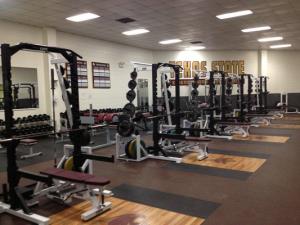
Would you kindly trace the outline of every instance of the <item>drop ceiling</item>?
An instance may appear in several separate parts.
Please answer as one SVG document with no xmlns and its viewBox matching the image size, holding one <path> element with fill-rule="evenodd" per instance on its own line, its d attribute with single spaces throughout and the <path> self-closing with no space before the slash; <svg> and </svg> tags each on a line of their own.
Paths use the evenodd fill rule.
<svg viewBox="0 0 300 225">
<path fill-rule="evenodd" d="M 190 42 L 197 41 L 202 41 L 208 50 L 236 50 L 240 49 L 247 50 L 266 49 L 270 44 L 257 42 L 258 38 L 273 36 L 283 36 L 284 40 L 275 43 L 290 43 L 294 46 L 290 49 L 300 49 L 300 0 L 0 0 L 0 19 L 12 21 L 42 27 L 53 27 L 57 30 L 115 42 L 155 50 L 179 50 L 191 45 Z M 64 18 L 84 12 L 90 12 L 98 14 L 101 18 L 80 23 L 72 23 Z M 216 15 L 246 9 L 252 10 L 254 14 L 248 16 L 225 20 L 216 19 Z M 120 33 L 124 31 L 142 27 L 148 29 L 150 33 L 134 36 L 125 36 Z M 263 32 L 243 33 L 239 30 L 249 27 L 265 26 L 270 25 L 272 30 Z M 159 40 L 179 38 L 184 42 L 173 45 L 165 46 L 158 45 Z M 135 22 L 124 24 L 116 20 L 125 17 L 135 18 Z"/>
</svg>

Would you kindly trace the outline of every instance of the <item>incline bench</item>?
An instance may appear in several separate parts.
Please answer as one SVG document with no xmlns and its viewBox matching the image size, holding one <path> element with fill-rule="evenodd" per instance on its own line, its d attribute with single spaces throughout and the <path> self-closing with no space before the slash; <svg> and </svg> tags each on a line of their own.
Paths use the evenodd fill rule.
<svg viewBox="0 0 300 225">
<path fill-rule="evenodd" d="M 88 187 L 81 190 L 88 192 L 83 196 L 89 196 L 86 200 L 90 200 L 92 205 L 92 209 L 82 214 L 81 217 L 82 220 L 86 221 L 94 217 L 103 213 L 111 208 L 111 202 L 105 202 L 104 198 L 105 198 L 103 191 L 104 191 L 104 187 L 110 183 L 110 180 L 104 177 L 95 176 L 87 173 L 73 171 L 56 168 L 52 168 L 39 172 L 42 174 L 48 176 L 53 179 L 75 183 L 81 185 Z M 97 195 L 91 186 L 95 186 L 99 187 L 99 191 L 101 194 L 101 198 L 100 202 Z"/>
</svg>

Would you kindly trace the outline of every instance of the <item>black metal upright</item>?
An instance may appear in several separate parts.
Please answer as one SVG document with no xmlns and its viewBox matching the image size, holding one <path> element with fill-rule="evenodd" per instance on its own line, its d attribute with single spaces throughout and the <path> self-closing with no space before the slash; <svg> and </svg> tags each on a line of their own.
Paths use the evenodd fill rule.
<svg viewBox="0 0 300 225">
<path fill-rule="evenodd" d="M 240 116 L 239 118 L 240 122 L 245 122 L 245 105 L 244 92 L 245 76 L 246 75 L 242 74 L 240 75 L 239 86 L 239 96 L 240 94 L 239 100 Z"/>
<path fill-rule="evenodd" d="M 158 98 L 157 93 L 158 95 L 157 84 L 157 76 L 158 64 L 152 64 L 152 92 L 153 110 L 153 116 L 157 116 L 159 112 L 158 111 L 158 107 L 157 102 L 158 104 Z M 153 119 L 153 145 L 154 149 L 156 149 L 160 148 L 159 143 L 159 138 L 160 140 L 159 133 L 159 118 L 155 117 Z"/>
<path fill-rule="evenodd" d="M 225 92 L 226 87 L 225 89 L 226 82 L 225 75 L 226 74 L 222 71 L 220 71 L 221 77 L 221 94 L 220 98 L 221 102 L 220 108 L 221 112 L 221 121 L 224 121 L 226 118 L 225 101 L 226 97 Z"/>
<path fill-rule="evenodd" d="M 3 83 L 4 87 L 3 92 L 4 90 L 4 103 L 5 125 L 5 131 L 4 135 L 6 139 L 12 138 L 14 134 L 13 103 L 12 89 L 11 70 L 11 59 L 12 53 L 9 44 L 2 44 L 1 47 L 2 74 Z M 18 184 L 19 180 L 19 175 L 15 172 L 19 169 L 16 162 L 16 148 L 19 142 L 15 141 L 6 143 L 7 153 L 7 176 L 9 187 L 10 205 L 13 210 L 19 208 L 19 202 L 15 190 Z"/>
<path fill-rule="evenodd" d="M 264 112 L 265 114 L 268 108 L 268 98 L 267 100 L 268 95 L 267 82 L 267 78 L 265 75 L 263 80 L 264 82 Z"/>
<path fill-rule="evenodd" d="M 73 121 L 73 125 L 72 129 L 77 129 L 79 128 L 81 123 L 80 118 L 79 94 L 78 83 L 78 79 L 77 60 L 77 56 L 75 55 L 71 55 L 70 59 L 71 83 L 72 99 L 71 106 Z M 84 131 L 80 130 L 78 130 L 71 134 L 74 135 L 73 143 L 74 145 L 74 149 L 73 153 L 74 161 L 73 169 L 76 171 L 80 171 L 81 166 L 84 159 L 82 157 L 81 146 L 80 141 L 81 133 Z"/>
<path fill-rule="evenodd" d="M 173 67 L 175 74 L 175 123 L 176 133 L 180 133 L 180 117 L 181 119 L 180 110 L 181 112 L 180 105 L 180 79 L 179 75 L 180 71 L 179 72 L 180 68 L 179 66 L 175 66 Z"/>
<path fill-rule="evenodd" d="M 259 78 L 259 112 L 262 113 L 263 113 L 263 93 L 264 95 L 263 90 L 263 78 L 261 75 Z"/>
<path fill-rule="evenodd" d="M 250 74 L 247 74 L 248 81 L 248 85 L 247 100 L 247 109 L 248 113 L 250 113 L 252 108 L 252 97 L 253 87 L 253 83 L 252 78 Z"/>
<path fill-rule="evenodd" d="M 210 135 L 214 135 L 215 131 L 215 127 L 214 129 L 215 123 L 214 119 L 215 103 L 215 91 L 214 77 L 215 71 L 210 71 L 210 74 L 208 82 L 209 86 L 209 120 L 209 133 Z"/>
</svg>

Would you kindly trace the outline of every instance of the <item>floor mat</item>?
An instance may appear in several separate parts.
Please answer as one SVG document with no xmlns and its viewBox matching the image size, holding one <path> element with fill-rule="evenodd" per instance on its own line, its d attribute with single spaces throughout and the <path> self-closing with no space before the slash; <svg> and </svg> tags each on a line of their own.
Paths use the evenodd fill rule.
<svg viewBox="0 0 300 225">
<path fill-rule="evenodd" d="M 218 208 L 220 204 L 214 202 L 206 201 L 190 197 L 163 192 L 152 189 L 135 186 L 127 184 L 122 184 L 112 190 L 115 197 L 151 206 L 191 216 L 196 217 L 206 218 Z"/>
</svg>

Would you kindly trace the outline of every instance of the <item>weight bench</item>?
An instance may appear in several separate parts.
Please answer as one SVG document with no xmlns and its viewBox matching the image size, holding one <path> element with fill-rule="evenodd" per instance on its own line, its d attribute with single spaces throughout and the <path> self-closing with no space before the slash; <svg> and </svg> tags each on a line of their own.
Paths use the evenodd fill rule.
<svg viewBox="0 0 300 225">
<path fill-rule="evenodd" d="M 80 192 L 84 192 L 83 199 L 91 201 L 92 207 L 89 211 L 84 212 L 81 216 L 81 220 L 85 221 L 89 220 L 105 212 L 111 208 L 111 202 L 105 202 L 104 187 L 110 183 L 110 180 L 104 177 L 95 176 L 90 174 L 62 169 L 58 168 L 51 168 L 46 170 L 40 172 L 40 173 L 49 177 L 53 179 L 56 179 L 60 181 L 65 181 L 78 184 L 76 185 L 81 185 L 84 187 L 79 191 L 74 191 L 74 194 L 78 194 Z M 99 191 L 96 191 L 96 189 L 93 189 L 95 186 L 99 188 Z M 100 192 L 101 199 L 97 198 Z"/>
<path fill-rule="evenodd" d="M 196 152 L 198 153 L 197 158 L 199 161 L 202 160 L 206 159 L 208 156 L 208 143 L 211 142 L 211 139 L 206 137 L 195 137 L 179 135 L 170 135 L 165 137 L 166 140 L 183 140 L 188 143 L 192 142 L 198 144 L 191 146 L 186 146 L 188 147 L 184 148 L 184 151 L 192 152 Z"/>
<path fill-rule="evenodd" d="M 37 144 L 39 142 L 35 139 L 22 139 L 20 142 L 20 144 L 24 146 L 29 148 L 29 154 L 23 155 L 22 154 L 20 158 L 23 159 L 31 158 L 37 156 L 42 155 L 42 152 L 34 152 L 33 146 Z"/>
<path fill-rule="evenodd" d="M 249 131 L 251 124 L 252 123 L 244 122 L 238 122 L 232 121 L 234 122 L 225 121 L 221 121 L 216 123 L 218 124 L 216 125 L 227 126 L 224 129 L 225 132 L 231 134 L 240 134 L 244 137 L 248 137 L 249 135 Z"/>
<path fill-rule="evenodd" d="M 253 114 L 249 113 L 251 114 L 246 114 L 246 117 L 251 118 L 251 123 L 258 124 L 270 125 L 271 122 L 270 122 L 273 118 L 274 120 L 274 115 L 266 114 Z"/>
</svg>

